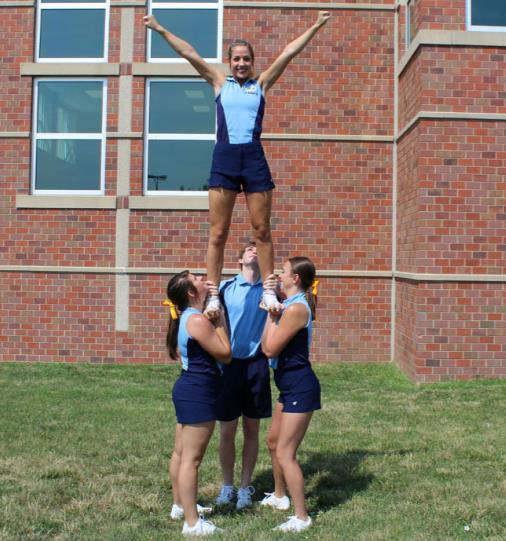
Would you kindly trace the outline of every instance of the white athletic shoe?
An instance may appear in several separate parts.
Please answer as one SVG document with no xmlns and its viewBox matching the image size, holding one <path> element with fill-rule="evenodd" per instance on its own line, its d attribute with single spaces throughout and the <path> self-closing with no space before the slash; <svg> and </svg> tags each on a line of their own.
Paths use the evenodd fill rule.
<svg viewBox="0 0 506 541">
<path fill-rule="evenodd" d="M 232 486 L 227 486 L 223 485 L 218 496 L 215 501 L 216 505 L 229 505 L 234 503 L 235 499 L 236 489 Z"/>
<path fill-rule="evenodd" d="M 171 519 L 176 520 L 180 520 L 184 518 L 184 512 L 183 507 L 178 505 L 174 503 L 172 506 L 170 515 Z M 212 513 L 213 510 L 212 507 L 204 507 L 197 503 L 197 511 L 199 515 L 206 513 Z"/>
<path fill-rule="evenodd" d="M 300 519 L 296 516 L 290 516 L 287 521 L 273 529 L 275 530 L 287 532 L 299 532 L 311 526 L 312 522 L 312 518 L 308 516 L 307 520 Z"/>
<path fill-rule="evenodd" d="M 241 510 L 248 507 L 252 506 L 253 502 L 252 501 L 252 496 L 255 491 L 254 487 L 249 486 L 247 487 L 243 487 L 239 488 L 237 492 L 237 499 L 236 506 L 237 510 Z"/>
<path fill-rule="evenodd" d="M 219 296 L 211 296 L 207 299 L 203 314 L 210 319 L 212 319 L 217 316 L 221 309 L 221 304 Z"/>
<path fill-rule="evenodd" d="M 274 291 L 272 290 L 264 290 L 263 292 L 261 301 L 259 307 L 267 311 L 281 311 L 282 305 L 278 300 Z"/>
<path fill-rule="evenodd" d="M 290 500 L 288 496 L 277 497 L 274 493 L 265 493 L 265 497 L 261 500 L 260 505 L 265 506 L 269 506 L 275 509 L 280 510 L 288 510 L 290 506 Z"/>
<path fill-rule="evenodd" d="M 223 530 L 215 526 L 212 522 L 204 520 L 201 516 L 194 526 L 190 527 L 185 521 L 182 529 L 182 535 L 187 536 L 204 536 L 209 535 L 223 531 Z"/>
</svg>

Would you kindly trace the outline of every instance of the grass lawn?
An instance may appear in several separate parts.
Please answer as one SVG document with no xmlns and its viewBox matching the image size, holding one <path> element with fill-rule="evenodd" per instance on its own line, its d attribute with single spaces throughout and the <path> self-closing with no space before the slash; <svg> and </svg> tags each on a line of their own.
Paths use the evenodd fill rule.
<svg viewBox="0 0 506 541">
<path fill-rule="evenodd" d="M 418 386 L 411 384 L 393 365 L 340 365 L 315 367 L 322 383 L 324 410 L 316 412 L 298 456 L 306 477 L 307 504 L 315 522 L 311 529 L 295 536 L 271 531 L 288 514 L 258 507 L 241 514 L 231 510 L 214 514 L 213 521 L 226 531 L 215 538 L 222 540 L 274 540 L 278 539 L 343 540 L 498 540 L 506 540 L 506 381 L 481 381 Z M 180 371 L 176 366 L 117 366 L 0 364 L 0 540 L 119 541 L 180 539 L 181 524 L 169 520 L 170 488 L 167 471 L 175 420 L 170 397 L 171 386 Z M 200 473 L 200 502 L 208 503 L 215 497 L 220 485 L 216 430 Z M 272 488 L 269 458 L 263 444 L 254 479 L 257 499 Z M 262 424 L 262 444 L 268 425 Z"/>
</svg>

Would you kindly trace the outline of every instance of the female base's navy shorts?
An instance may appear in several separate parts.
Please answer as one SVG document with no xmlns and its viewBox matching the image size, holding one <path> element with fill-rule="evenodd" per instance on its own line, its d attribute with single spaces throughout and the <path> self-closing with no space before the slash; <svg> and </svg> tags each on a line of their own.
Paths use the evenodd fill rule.
<svg viewBox="0 0 506 541">
<path fill-rule="evenodd" d="M 196 374 L 183 371 L 178 379 L 175 383 L 172 390 L 172 399 L 175 407 L 177 422 L 183 424 L 193 424 L 217 420 L 217 405 L 216 400 L 220 384 L 220 377 L 206 374 Z"/>
<path fill-rule="evenodd" d="M 259 141 L 243 144 L 216 143 L 214 150 L 209 182 L 209 188 L 220 187 L 238 192 L 261 192 L 270 191 L 275 187 L 263 149 Z"/>
<path fill-rule="evenodd" d="M 263 353 L 259 352 L 255 357 L 244 359 L 233 358 L 231 364 L 223 366 L 223 372 L 221 388 L 217 401 L 217 412 L 219 421 L 233 421 L 242 415 L 254 419 L 268 418 L 272 416 L 272 403 L 269 368 L 267 359 Z"/>
<path fill-rule="evenodd" d="M 310 367 L 303 367 L 286 371 L 275 370 L 275 382 L 280 392 L 278 402 L 283 403 L 283 413 L 305 413 L 321 409 L 321 390 L 319 381 L 313 371 Z"/>
</svg>

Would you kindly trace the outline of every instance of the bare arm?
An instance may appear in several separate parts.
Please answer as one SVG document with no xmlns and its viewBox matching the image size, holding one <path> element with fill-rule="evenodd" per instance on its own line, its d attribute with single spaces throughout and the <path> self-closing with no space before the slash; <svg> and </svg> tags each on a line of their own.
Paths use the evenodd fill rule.
<svg viewBox="0 0 506 541">
<path fill-rule="evenodd" d="M 197 71 L 214 89 L 217 94 L 225 81 L 226 76 L 222 71 L 207 63 L 197 52 L 192 45 L 172 33 L 163 27 L 156 19 L 153 15 L 148 15 L 143 17 L 143 22 L 146 27 L 159 33 L 167 42 L 180 56 L 188 61 Z"/>
<path fill-rule="evenodd" d="M 231 363 L 231 348 L 223 312 L 220 312 L 220 316 L 213 324 L 201 314 L 194 314 L 189 317 L 187 323 L 187 328 L 189 333 L 201 346 L 205 350 L 215 359 L 225 364 Z"/>
<path fill-rule="evenodd" d="M 262 338 L 262 349 L 265 355 L 269 358 L 277 357 L 299 330 L 306 326 L 309 317 L 307 307 L 301 303 L 296 303 L 289 306 L 283 313 L 278 322 L 276 317 L 271 315 L 267 318 L 266 324 Z"/>
<path fill-rule="evenodd" d="M 262 88 L 265 94 L 273 85 L 282 74 L 291 60 L 301 52 L 322 26 L 323 27 L 330 17 L 329 11 L 320 11 L 316 21 L 312 26 L 301 35 L 286 46 L 282 52 L 269 68 L 259 76 L 258 81 Z"/>
</svg>

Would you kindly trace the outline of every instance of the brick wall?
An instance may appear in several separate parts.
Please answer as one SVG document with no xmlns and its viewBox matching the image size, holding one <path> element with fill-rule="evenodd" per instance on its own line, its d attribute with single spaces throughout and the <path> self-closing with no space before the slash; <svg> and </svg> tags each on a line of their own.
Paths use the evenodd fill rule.
<svg viewBox="0 0 506 541">
<path fill-rule="evenodd" d="M 506 273 L 506 200 L 504 196 L 506 165 L 504 119 L 506 101 L 503 72 L 504 47 L 466 46 L 463 40 L 460 45 L 423 44 L 410 58 L 399 77 L 399 126 L 402 131 L 398 144 L 397 213 L 397 270 L 412 278 L 396 282 L 396 360 L 410 376 L 420 382 L 504 376 L 506 369 L 504 306 L 506 287 L 503 277 Z M 417 0 L 414 9 L 417 29 L 465 31 L 465 1 L 443 2 L 432 0 Z"/>
<path fill-rule="evenodd" d="M 405 53 L 405 8 L 392 9 L 393 0 L 361 0 L 372 9 L 357 9 L 355 0 L 346 0 L 347 9 L 332 8 L 332 21 L 294 61 L 268 96 L 263 142 L 276 183 L 272 223 L 278 267 L 288 255 L 303 254 L 313 258 L 322 276 L 312 358 L 319 362 L 394 360 L 412 379 L 422 382 L 442 379 L 504 376 L 506 355 L 504 306 L 506 265 L 505 136 L 505 100 L 503 68 L 505 47 L 422 44 L 398 75 L 397 110 L 395 106 L 395 19 L 398 15 L 398 62 Z M 168 277 L 164 268 L 204 268 L 208 227 L 206 210 L 131 209 L 128 213 L 128 268 L 127 304 L 118 301 L 118 252 L 117 209 L 66 209 L 16 208 L 18 196 L 30 194 L 31 141 L 26 135 L 32 128 L 32 76 L 20 76 L 20 64 L 33 62 L 34 8 L 28 7 L 1 8 L 3 30 L 0 39 L 0 130 L 10 136 L 0 137 L 0 287 L 0 361 L 32 361 L 168 363 L 164 347 L 167 313 L 161 303 Z M 316 9 L 224 7 L 224 62 L 229 41 L 239 36 L 254 43 L 259 72 L 276 57 L 283 45 L 301 33 L 316 16 Z M 145 77 L 132 76 L 129 195 L 143 195 Z M 120 159 L 120 78 L 108 75 L 106 167 L 106 196 L 117 196 Z M 416 0 L 414 10 L 414 30 L 465 31 L 465 1 Z M 123 8 L 134 13 L 133 63 L 145 63 L 146 34 L 141 20 L 146 9 L 114 6 L 110 11 L 109 63 L 120 63 Z M 235 270 L 238 249 L 251 236 L 247 210 L 241 196 L 236 206 L 224 266 Z M 128 330 L 117 330 L 117 311 L 128 310 Z M 422 116 L 395 141 L 396 124 L 401 131 L 418 116 Z M 55 266 L 52 272 L 32 272 L 31 266 Z M 129 208 L 128 198 L 122 197 L 116 208 Z M 131 73 L 130 66 L 122 65 L 121 74 Z M 396 332 L 391 350 L 391 327 Z M 392 315 L 392 292 L 396 299 Z"/>
</svg>

